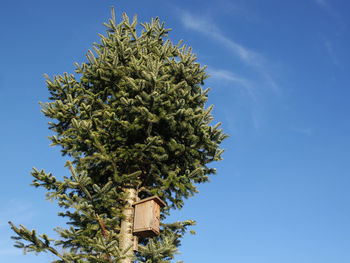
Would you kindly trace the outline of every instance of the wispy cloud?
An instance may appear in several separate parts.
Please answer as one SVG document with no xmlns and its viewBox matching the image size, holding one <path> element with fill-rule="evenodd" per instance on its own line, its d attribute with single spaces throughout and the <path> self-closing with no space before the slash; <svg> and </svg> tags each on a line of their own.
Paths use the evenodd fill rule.
<svg viewBox="0 0 350 263">
<path fill-rule="evenodd" d="M 324 43 L 324 45 L 331 60 L 335 66 L 340 66 L 338 58 L 336 55 L 335 51 L 332 44 L 329 40 L 325 40 Z"/>
<path fill-rule="evenodd" d="M 253 83 L 247 79 L 242 77 L 238 76 L 232 72 L 226 70 L 218 69 L 214 69 L 211 67 L 209 67 L 208 72 L 211 76 L 213 80 L 214 79 L 218 81 L 226 81 L 233 82 L 237 84 L 241 87 L 245 89 L 254 99 L 255 97 L 255 89 Z"/>
<path fill-rule="evenodd" d="M 225 36 L 220 32 L 219 28 L 214 24 L 200 17 L 195 16 L 185 11 L 183 11 L 181 15 L 181 20 L 184 26 L 189 29 L 202 33 L 210 37 L 214 38 L 223 44 L 228 48 L 245 63 L 251 65 L 257 65 L 262 59 L 260 55 L 253 51 L 239 44 Z"/>
<path fill-rule="evenodd" d="M 235 109 L 235 111 L 244 111 L 240 116 L 245 116 L 250 119 L 250 123 L 256 132 L 259 132 L 263 122 L 264 101 L 267 99 L 268 94 L 280 95 L 282 93 L 280 88 L 275 81 L 275 76 L 271 75 L 272 63 L 268 61 L 264 55 L 243 45 L 225 33 L 216 25 L 210 21 L 207 17 L 195 15 L 183 10 L 180 13 L 180 19 L 185 28 L 199 33 L 219 43 L 220 48 L 224 48 L 228 50 L 230 56 L 234 56 L 244 66 L 238 68 L 237 71 L 231 68 L 231 65 L 226 63 L 226 68 L 222 68 L 218 69 L 209 65 L 208 72 L 216 83 L 222 84 L 226 86 L 226 82 L 230 82 L 230 87 L 235 87 L 240 88 L 246 92 L 242 97 L 242 107 Z M 232 117 L 232 110 L 229 114 L 231 123 L 243 120 L 239 117 Z M 238 125 L 230 125 L 233 127 Z M 232 82 L 236 85 L 231 85 Z M 234 121 L 232 118 L 236 118 Z"/>
<path fill-rule="evenodd" d="M 329 4 L 327 0 L 314 0 L 314 2 L 320 6 L 320 7 L 325 8 L 329 8 Z"/>
<path fill-rule="evenodd" d="M 220 86 L 224 86 L 243 91 L 241 98 L 241 101 L 244 101 L 245 106 L 242 107 L 240 106 L 233 111 L 237 112 L 242 110 L 246 111 L 242 115 L 247 117 L 250 121 L 252 126 L 256 132 L 259 132 L 263 118 L 262 114 L 263 110 L 263 107 L 259 90 L 255 88 L 255 83 L 248 79 L 238 75 L 233 72 L 222 69 L 216 69 L 212 67 L 208 67 L 208 72 L 211 77 L 210 79 Z M 233 133 L 237 128 L 236 124 L 240 121 L 234 118 L 238 117 L 233 117 L 231 109 L 227 114 L 226 122 L 229 128 Z"/>
<path fill-rule="evenodd" d="M 305 135 L 310 136 L 314 133 L 313 132 L 311 128 L 293 128 L 294 131 L 301 134 Z"/>
<path fill-rule="evenodd" d="M 246 47 L 232 39 L 226 36 L 215 24 L 210 22 L 205 18 L 191 14 L 186 11 L 181 11 L 181 20 L 184 26 L 189 29 L 196 31 L 205 35 L 218 41 L 225 47 L 230 50 L 232 54 L 238 58 L 244 64 L 259 73 L 260 77 L 263 79 L 264 83 L 278 93 L 280 93 L 278 86 L 271 75 L 268 69 L 267 61 L 264 56 L 257 52 Z"/>
<path fill-rule="evenodd" d="M 314 0 L 314 1 L 318 6 L 324 10 L 331 16 L 334 18 L 338 18 L 338 16 L 334 9 L 332 7 L 328 0 Z"/>
</svg>

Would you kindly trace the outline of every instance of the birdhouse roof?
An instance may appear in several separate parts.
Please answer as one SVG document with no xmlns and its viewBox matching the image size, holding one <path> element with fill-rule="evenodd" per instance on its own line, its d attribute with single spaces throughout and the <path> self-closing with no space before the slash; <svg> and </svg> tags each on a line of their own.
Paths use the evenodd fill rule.
<svg viewBox="0 0 350 263">
<path fill-rule="evenodd" d="M 157 196 L 151 196 L 153 197 L 149 197 L 141 200 L 134 203 L 133 206 L 137 205 L 138 204 L 153 200 L 161 207 L 165 207 L 166 205 L 167 204 L 163 201 Z"/>
</svg>

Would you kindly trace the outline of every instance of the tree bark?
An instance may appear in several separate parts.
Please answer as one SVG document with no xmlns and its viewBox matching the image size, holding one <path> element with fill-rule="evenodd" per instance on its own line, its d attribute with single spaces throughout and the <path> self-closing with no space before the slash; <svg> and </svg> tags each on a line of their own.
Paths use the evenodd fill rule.
<svg viewBox="0 0 350 263">
<path fill-rule="evenodd" d="M 134 261 L 133 240 L 133 228 L 134 214 L 134 210 L 133 203 L 136 202 L 137 197 L 137 193 L 136 189 L 128 188 L 123 190 L 126 195 L 126 203 L 122 210 L 123 218 L 121 222 L 121 226 L 119 236 L 119 247 L 121 251 L 127 250 L 126 257 L 119 262 L 123 263 L 131 263 Z"/>
</svg>

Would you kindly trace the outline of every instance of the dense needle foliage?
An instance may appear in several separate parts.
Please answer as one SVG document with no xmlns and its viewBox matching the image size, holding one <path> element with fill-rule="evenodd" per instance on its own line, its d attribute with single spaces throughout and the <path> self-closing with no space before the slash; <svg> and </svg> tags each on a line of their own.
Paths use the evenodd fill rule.
<svg viewBox="0 0 350 263">
<path fill-rule="evenodd" d="M 121 23 L 116 24 L 113 10 L 112 17 L 105 25 L 108 29 L 106 35 L 100 35 L 100 43 L 95 43 L 92 51 L 88 51 L 86 63 L 76 64 L 75 74 L 66 74 L 55 76 L 52 80 L 47 76 L 46 83 L 51 95 L 48 102 L 42 105 L 45 116 L 51 119 L 49 126 L 55 135 L 51 136 L 52 145 L 61 146 L 62 154 L 69 156 L 71 161 L 66 163 L 72 175 L 60 180 L 51 174 L 36 169 L 32 171 L 34 187 L 46 187 L 48 199 L 56 199 L 63 210 L 58 215 L 65 217 L 70 226 L 66 229 L 56 229 L 60 236 L 60 240 L 51 240 L 45 235 L 39 235 L 23 226 L 17 227 L 11 223 L 13 229 L 17 234 L 17 246 L 28 251 L 50 251 L 59 257 L 56 262 L 119 262 L 125 253 L 118 248 L 118 235 L 122 219 L 121 210 L 128 197 L 124 190 L 130 188 L 136 189 L 139 198 L 157 195 L 167 203 L 167 207 L 161 212 L 163 220 L 172 208 L 179 209 L 184 205 L 184 199 L 196 193 L 196 184 L 208 181 L 210 174 L 214 174 L 216 170 L 207 166 L 211 162 L 220 160 L 223 150 L 219 150 L 219 145 L 226 136 L 219 127 L 220 123 L 211 127 L 211 107 L 205 108 L 208 91 L 202 89 L 206 76 L 205 67 L 200 66 L 191 50 L 181 43 L 174 45 L 168 38 L 168 31 L 157 17 L 149 23 L 140 24 L 143 32 L 138 28 L 136 16 L 131 23 L 125 14 Z M 135 257 L 135 262 L 170 262 L 180 243 L 180 239 L 188 226 L 195 222 L 190 221 L 162 224 L 161 236 L 153 238 L 140 239 L 142 245 Z"/>
</svg>

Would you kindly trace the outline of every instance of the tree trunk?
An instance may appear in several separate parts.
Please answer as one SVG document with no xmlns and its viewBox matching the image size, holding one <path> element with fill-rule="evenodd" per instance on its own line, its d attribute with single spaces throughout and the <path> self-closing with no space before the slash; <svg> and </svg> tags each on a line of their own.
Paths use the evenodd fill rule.
<svg viewBox="0 0 350 263">
<path fill-rule="evenodd" d="M 134 258 L 133 243 L 133 222 L 134 212 L 133 203 L 136 202 L 137 196 L 137 194 L 136 189 L 128 188 L 123 190 L 127 197 L 126 202 L 126 203 L 122 210 L 123 220 L 122 218 L 119 239 L 119 247 L 121 251 L 124 251 L 128 249 L 127 253 L 126 254 L 126 258 L 121 260 L 120 262 L 123 263 L 132 263 Z"/>
</svg>

